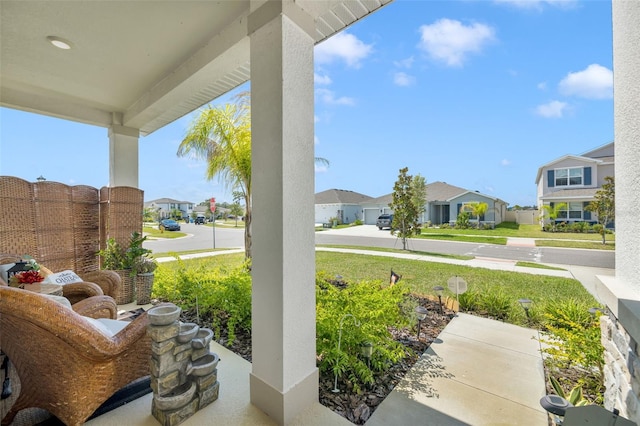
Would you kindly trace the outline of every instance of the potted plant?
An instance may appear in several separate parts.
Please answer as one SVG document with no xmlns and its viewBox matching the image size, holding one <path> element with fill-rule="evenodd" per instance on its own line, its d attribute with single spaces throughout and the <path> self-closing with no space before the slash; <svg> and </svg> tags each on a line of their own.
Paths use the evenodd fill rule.
<svg viewBox="0 0 640 426">
<path fill-rule="evenodd" d="M 138 258 L 135 267 L 136 274 L 135 279 L 136 304 L 141 305 L 150 303 L 151 294 L 154 278 L 154 272 L 157 267 L 156 261 L 150 258 L 145 255 Z"/>
<path fill-rule="evenodd" d="M 116 298 L 116 304 L 123 304 L 132 303 L 134 296 L 134 284 L 145 259 L 149 259 L 148 256 L 151 252 L 151 250 L 144 248 L 143 244 L 147 237 L 136 231 L 131 234 L 127 247 L 121 245 L 113 238 L 109 238 L 104 249 L 97 252 L 102 258 L 102 268 L 113 270 L 120 275 L 123 284 L 120 293 Z"/>
</svg>

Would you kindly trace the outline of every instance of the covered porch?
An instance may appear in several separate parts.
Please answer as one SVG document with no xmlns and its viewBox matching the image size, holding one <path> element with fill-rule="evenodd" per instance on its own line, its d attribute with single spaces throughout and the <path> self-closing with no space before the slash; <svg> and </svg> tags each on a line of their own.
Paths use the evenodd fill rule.
<svg viewBox="0 0 640 426">
<path fill-rule="evenodd" d="M 318 375 L 315 356 L 314 235 L 314 134 L 313 46 L 388 4 L 391 0 L 241 0 L 216 2 L 186 1 L 154 2 L 53 2 L 1 1 L 0 105 L 103 127 L 109 148 L 109 186 L 138 186 L 138 140 L 251 79 L 253 205 L 253 363 L 243 371 L 249 375 L 249 412 L 278 424 L 292 424 L 300 416 L 318 409 Z M 623 368 L 637 358 L 636 342 L 640 340 L 640 226 L 636 217 L 640 201 L 640 144 L 640 116 L 638 75 L 640 71 L 640 1 L 613 1 L 615 100 L 616 177 L 618 190 L 616 278 L 603 280 L 601 292 L 606 293 L 612 322 L 628 336 L 629 348 L 618 348 L 624 356 L 612 355 L 610 360 Z M 630 375 L 611 371 L 608 380 L 607 408 L 618 408 L 627 418 L 640 422 L 636 383 L 623 382 Z M 331 417 L 316 424 L 339 424 L 340 419 Z M 237 424 L 255 424 L 243 417 L 237 417 Z M 68 47 L 64 51 L 52 46 L 51 42 Z M 611 343 L 606 349 L 612 353 L 617 349 Z M 115 418 L 107 424 L 123 424 Z M 288 232 L 293 223 L 297 232 Z M 213 414 L 206 422 L 216 421 Z"/>
</svg>

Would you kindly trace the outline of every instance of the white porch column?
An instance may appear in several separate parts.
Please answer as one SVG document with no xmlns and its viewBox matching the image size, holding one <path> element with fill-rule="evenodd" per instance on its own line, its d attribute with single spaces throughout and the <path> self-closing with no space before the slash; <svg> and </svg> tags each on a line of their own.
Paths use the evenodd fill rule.
<svg viewBox="0 0 640 426">
<path fill-rule="evenodd" d="M 604 379 L 606 390 L 604 396 L 604 407 L 610 410 L 617 408 L 622 416 L 640 424 L 640 376 L 637 371 L 640 364 L 640 222 L 637 217 L 640 206 L 640 86 L 637 77 L 640 72 L 640 0 L 612 0 L 613 34 L 614 110 L 616 213 L 615 227 L 616 233 L 616 277 L 599 277 L 601 283 L 595 287 L 600 300 L 604 301 L 610 313 L 601 317 L 602 342 L 605 349 L 604 360 Z"/>
<path fill-rule="evenodd" d="M 318 375 L 315 356 L 315 272 L 314 229 L 314 144 L 313 39 L 310 35 L 314 30 L 314 21 L 292 2 L 286 1 L 253 2 L 255 9 L 249 18 L 251 56 L 252 160 L 253 209 L 252 224 L 252 273 L 253 285 L 252 308 L 252 372 L 250 377 L 251 401 L 281 425 L 286 424 L 304 409 L 318 402 Z"/>
<path fill-rule="evenodd" d="M 640 294 L 640 222 L 637 217 L 640 204 L 640 86 L 638 79 L 640 71 L 640 1 L 631 1 L 613 1 L 612 6 L 613 17 L 614 67 L 614 114 L 616 194 L 616 277 L 628 283 Z"/>
<path fill-rule="evenodd" d="M 138 188 L 138 150 L 139 130 L 115 124 L 109 127 L 109 186 L 128 186 Z"/>
</svg>

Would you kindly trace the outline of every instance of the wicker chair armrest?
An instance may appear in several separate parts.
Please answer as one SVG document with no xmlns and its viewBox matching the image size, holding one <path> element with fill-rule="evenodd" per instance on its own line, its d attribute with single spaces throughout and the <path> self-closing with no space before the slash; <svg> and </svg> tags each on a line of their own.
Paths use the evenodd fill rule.
<svg viewBox="0 0 640 426">
<path fill-rule="evenodd" d="M 86 358 L 98 361 L 107 360 L 127 351 L 140 343 L 146 346 L 146 341 L 150 341 L 146 331 L 149 321 L 146 314 L 141 315 L 115 336 L 107 336 L 94 327 L 85 317 L 47 297 L 33 292 L 9 287 L 1 286 L 0 291 L 0 313 L 4 316 L 3 321 L 14 321 L 18 320 L 33 330 L 41 330 L 43 334 L 39 338 L 47 337 L 64 343 L 80 353 Z"/>
<path fill-rule="evenodd" d="M 109 296 L 103 295 L 96 295 L 82 300 L 72 305 L 72 309 L 77 313 L 83 316 L 94 318 L 100 318 L 117 319 L 117 306 L 115 300 Z"/>
<path fill-rule="evenodd" d="M 107 270 L 99 270 L 81 274 L 81 278 L 85 281 L 92 282 L 101 287 L 104 294 L 116 298 L 119 293 L 122 286 L 122 281 L 119 275 L 115 271 Z"/>
<path fill-rule="evenodd" d="M 96 284 L 92 282 L 80 282 L 76 283 L 72 283 L 66 284 L 62 286 L 63 290 L 63 296 L 69 300 L 72 305 L 76 303 L 89 297 L 96 296 L 100 296 L 104 295 L 102 288 Z"/>
</svg>

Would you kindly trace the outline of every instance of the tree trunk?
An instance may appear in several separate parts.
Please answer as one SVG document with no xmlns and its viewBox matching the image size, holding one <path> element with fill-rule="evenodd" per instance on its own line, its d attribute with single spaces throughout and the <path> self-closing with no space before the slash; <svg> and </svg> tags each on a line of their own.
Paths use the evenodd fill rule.
<svg viewBox="0 0 640 426">
<path fill-rule="evenodd" d="M 245 244 L 245 260 L 249 260 L 252 256 L 251 249 L 251 218 L 252 216 L 250 207 L 247 207 L 246 211 L 245 220 L 245 232 L 244 236 Z"/>
</svg>

